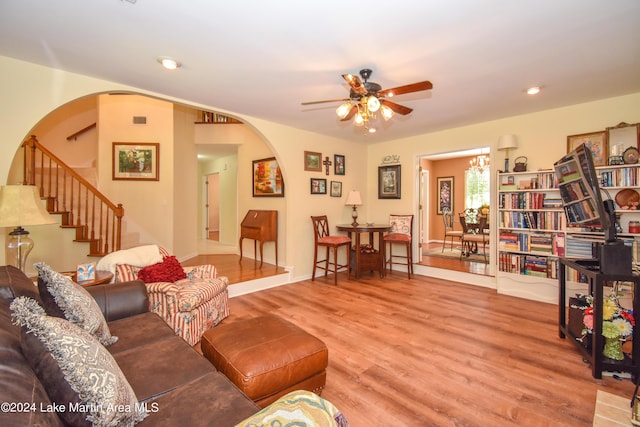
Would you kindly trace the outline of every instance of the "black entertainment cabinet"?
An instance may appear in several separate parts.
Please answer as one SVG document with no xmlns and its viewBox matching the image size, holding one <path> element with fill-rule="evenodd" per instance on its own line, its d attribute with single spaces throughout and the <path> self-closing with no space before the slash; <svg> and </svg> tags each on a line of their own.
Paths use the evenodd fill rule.
<svg viewBox="0 0 640 427">
<path fill-rule="evenodd" d="M 576 260 L 564 258 L 560 258 L 560 262 L 558 274 L 559 282 L 559 336 L 563 339 L 568 335 L 581 352 L 585 360 L 591 362 L 593 378 L 602 379 L 602 371 L 611 371 L 630 372 L 636 379 L 640 369 L 640 324 L 638 320 L 640 316 L 640 276 L 636 274 L 605 274 L 600 272 L 598 260 Z M 603 314 L 602 310 L 603 304 L 603 288 L 609 283 L 614 281 L 627 282 L 633 283 L 633 309 L 636 325 L 633 329 L 633 345 L 631 358 L 625 356 L 625 360 L 615 361 L 604 357 L 602 353 L 604 344 L 604 338 L 602 334 Z M 566 268 L 572 268 L 587 277 L 588 291 L 593 297 L 594 321 L 591 349 L 587 349 L 572 334 L 567 325 Z"/>
</svg>

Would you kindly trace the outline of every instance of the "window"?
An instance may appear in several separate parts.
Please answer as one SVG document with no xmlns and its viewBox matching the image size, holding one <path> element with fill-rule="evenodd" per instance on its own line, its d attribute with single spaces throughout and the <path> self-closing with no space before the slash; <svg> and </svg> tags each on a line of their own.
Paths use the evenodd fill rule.
<svg viewBox="0 0 640 427">
<path fill-rule="evenodd" d="M 465 208 L 479 208 L 482 206 L 490 204 L 490 172 L 489 168 L 482 170 L 470 168 L 465 173 Z"/>
</svg>

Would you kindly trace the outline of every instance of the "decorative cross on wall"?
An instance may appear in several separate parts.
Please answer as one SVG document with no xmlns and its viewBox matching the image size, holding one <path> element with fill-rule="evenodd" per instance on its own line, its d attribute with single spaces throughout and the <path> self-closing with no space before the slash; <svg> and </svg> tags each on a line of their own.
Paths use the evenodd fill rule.
<svg viewBox="0 0 640 427">
<path fill-rule="evenodd" d="M 328 156 L 327 156 L 323 162 L 322 162 L 325 167 L 326 171 L 326 175 L 329 175 L 330 173 L 330 167 L 332 164 Z"/>
</svg>

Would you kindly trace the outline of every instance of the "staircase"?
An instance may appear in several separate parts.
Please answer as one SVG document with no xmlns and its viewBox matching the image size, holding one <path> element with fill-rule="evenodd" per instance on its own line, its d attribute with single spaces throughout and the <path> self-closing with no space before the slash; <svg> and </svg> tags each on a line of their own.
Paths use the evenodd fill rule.
<svg viewBox="0 0 640 427">
<path fill-rule="evenodd" d="M 62 228 L 75 228 L 75 242 L 85 242 L 89 244 L 89 256 L 96 257 L 101 257 L 111 252 L 121 249 L 123 208 L 121 204 L 116 205 L 109 200 L 83 177 L 39 143 L 34 135 L 23 143 L 24 151 L 24 175 L 23 184 L 38 186 L 41 197 L 46 200 L 46 207 L 49 213 L 61 215 Z"/>
</svg>

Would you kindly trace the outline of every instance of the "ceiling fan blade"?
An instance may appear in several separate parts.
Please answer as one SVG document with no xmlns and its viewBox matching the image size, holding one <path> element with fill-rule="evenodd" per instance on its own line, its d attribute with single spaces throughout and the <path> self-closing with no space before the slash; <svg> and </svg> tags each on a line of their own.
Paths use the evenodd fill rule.
<svg viewBox="0 0 640 427">
<path fill-rule="evenodd" d="M 411 84 L 388 89 L 383 90 L 378 92 L 378 95 L 384 97 L 390 97 L 408 93 L 416 92 L 420 91 L 429 90 L 433 88 L 432 82 L 428 81 L 419 82 Z"/>
<path fill-rule="evenodd" d="M 301 105 L 310 105 L 323 103 L 336 102 L 343 102 L 350 101 L 350 98 L 341 98 L 339 99 L 328 100 L 314 101 L 302 102 Z"/>
<path fill-rule="evenodd" d="M 359 77 L 355 75 L 349 74 L 343 74 L 342 77 L 347 81 L 354 92 L 358 94 L 365 95 L 366 95 L 368 91 L 367 90 Z"/>
<path fill-rule="evenodd" d="M 354 104 L 351 108 L 348 113 L 341 121 L 347 121 L 351 119 L 357 112 L 358 110 L 358 106 Z"/>
<path fill-rule="evenodd" d="M 389 108 L 396 113 L 403 115 L 407 115 L 413 111 L 413 109 L 387 100 L 381 100 L 381 104 Z"/>
</svg>

